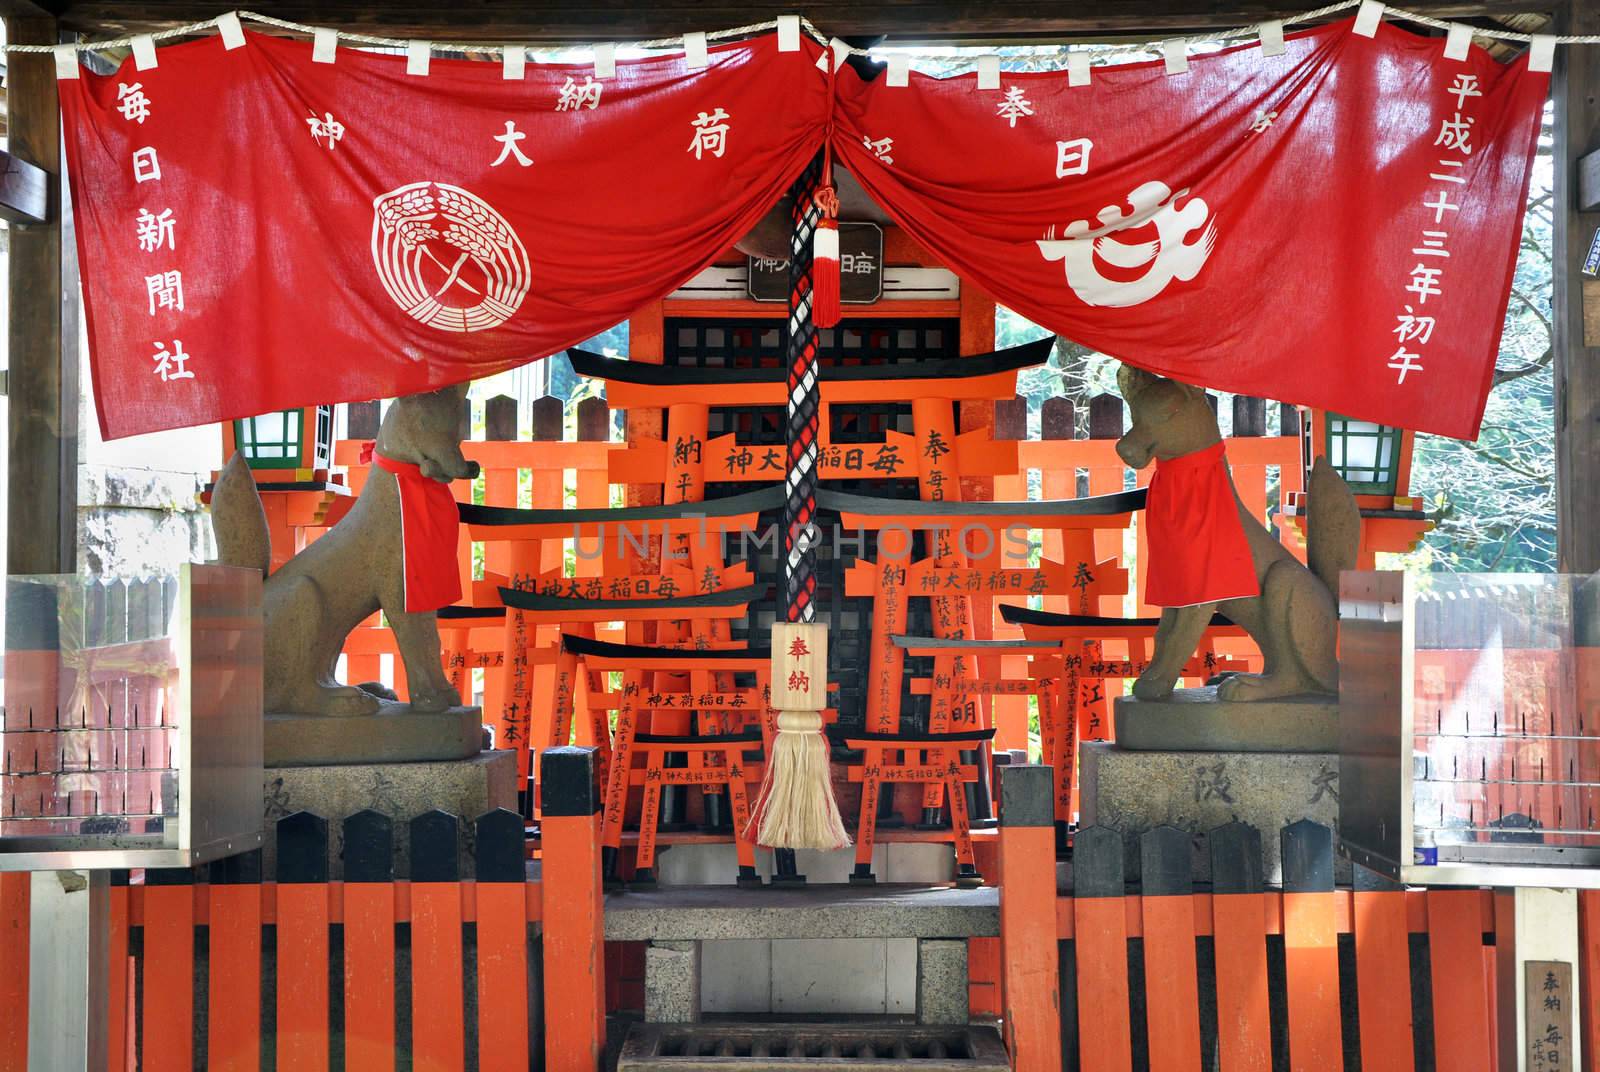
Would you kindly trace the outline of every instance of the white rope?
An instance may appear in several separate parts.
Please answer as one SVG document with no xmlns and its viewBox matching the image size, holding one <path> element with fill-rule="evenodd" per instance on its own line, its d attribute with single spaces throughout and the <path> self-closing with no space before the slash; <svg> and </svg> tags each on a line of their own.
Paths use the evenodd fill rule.
<svg viewBox="0 0 1600 1072">
<path fill-rule="evenodd" d="M 1095 59 L 1114 59 L 1123 55 L 1159 53 L 1166 41 L 1177 41 L 1187 45 L 1248 38 L 1257 35 L 1259 26 L 1253 25 L 1095 51 Z M 357 44 L 391 48 L 406 48 L 411 40 L 336 29 L 337 39 Z M 508 45 L 433 41 L 434 51 L 500 56 Z M 1341 0 L 1335 3 L 1280 20 L 1287 26 L 1313 21 L 1358 6 L 1361 0 Z M 214 31 L 217 19 L 208 19 L 148 34 L 157 42 Z M 249 11 L 239 11 L 239 18 L 291 32 L 308 35 L 318 28 Z M 1383 14 L 1386 19 L 1407 21 L 1428 27 L 1447 30 L 1457 24 L 1386 5 Z M 719 40 L 750 35 L 776 29 L 776 19 L 706 33 L 707 40 Z M 1471 27 L 1472 37 L 1528 44 L 1541 35 L 1506 30 Z M 96 41 L 75 43 L 71 47 L 80 52 L 130 47 L 138 34 Z M 646 49 L 680 47 L 682 35 L 629 42 L 626 47 Z M 54 53 L 56 46 L 7 44 L 2 47 L 5 53 L 35 54 Z M 1600 35 L 1562 35 L 1552 38 L 1556 44 L 1600 44 Z M 809 19 L 801 18 L 801 26 L 818 44 L 828 45 L 831 38 L 821 33 Z M 871 50 L 846 47 L 849 55 L 872 57 Z"/>
</svg>

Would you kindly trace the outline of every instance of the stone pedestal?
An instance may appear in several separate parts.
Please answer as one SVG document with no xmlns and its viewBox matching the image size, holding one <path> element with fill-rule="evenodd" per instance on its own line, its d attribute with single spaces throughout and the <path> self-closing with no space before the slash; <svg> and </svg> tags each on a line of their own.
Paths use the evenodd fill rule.
<svg viewBox="0 0 1600 1072">
<path fill-rule="evenodd" d="M 1237 819 L 1260 830 L 1266 884 L 1281 883 L 1280 830 L 1304 818 L 1337 829 L 1340 758 L 1336 752 L 1133 751 L 1114 744 L 1085 743 L 1080 757 L 1082 825 L 1112 827 L 1131 839 L 1156 826 L 1169 825 L 1198 836 Z M 1197 840 L 1193 872 L 1197 880 L 1210 881 L 1210 860 L 1203 841 Z M 1336 859 L 1336 881 L 1349 882 L 1349 862 Z M 1124 857 L 1134 869 L 1140 856 L 1136 844 Z"/>
<path fill-rule="evenodd" d="M 645 1020 L 652 1023 L 694 1023 L 701 1019 L 701 943 L 693 941 L 659 941 L 650 943 L 645 952 Z"/>
<path fill-rule="evenodd" d="M 1220 702 L 1215 685 L 1200 688 L 1175 690 L 1166 701 L 1142 701 L 1128 695 L 1114 700 L 1115 740 L 1125 751 L 1272 752 L 1309 753 L 1337 752 L 1339 747 L 1337 697 L 1303 696 L 1252 702 Z"/>
<path fill-rule="evenodd" d="M 264 875 L 270 879 L 275 875 L 275 839 L 270 826 L 283 816 L 303 809 L 328 819 L 331 848 L 331 878 L 343 878 L 342 820 L 366 808 L 379 812 L 395 821 L 396 878 L 410 878 L 408 821 L 434 808 L 456 815 L 467 825 L 485 812 L 498 808 L 516 809 L 518 785 L 516 755 L 513 751 L 482 751 L 471 758 L 446 761 L 276 767 L 264 772 L 264 817 L 267 826 L 264 855 Z M 470 838 L 462 838 L 461 875 L 472 877 Z"/>
<path fill-rule="evenodd" d="M 479 707 L 456 707 L 433 713 L 415 712 L 406 704 L 383 700 L 378 713 L 367 716 L 337 717 L 321 715 L 268 714 L 264 720 L 263 761 L 268 768 L 298 767 L 320 765 L 380 764 L 465 759 L 478 753 L 483 747 L 482 713 Z"/>
</svg>

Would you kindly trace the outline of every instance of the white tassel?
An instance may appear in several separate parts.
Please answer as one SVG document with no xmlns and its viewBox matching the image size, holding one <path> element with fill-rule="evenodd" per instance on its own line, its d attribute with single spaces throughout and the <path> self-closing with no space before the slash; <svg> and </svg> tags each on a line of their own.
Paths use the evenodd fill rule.
<svg viewBox="0 0 1600 1072">
<path fill-rule="evenodd" d="M 835 850 L 851 843 L 831 791 L 828 742 L 822 734 L 823 718 L 819 711 L 778 711 L 776 733 L 765 770 L 763 785 L 752 822 L 759 845 L 795 849 Z"/>
</svg>

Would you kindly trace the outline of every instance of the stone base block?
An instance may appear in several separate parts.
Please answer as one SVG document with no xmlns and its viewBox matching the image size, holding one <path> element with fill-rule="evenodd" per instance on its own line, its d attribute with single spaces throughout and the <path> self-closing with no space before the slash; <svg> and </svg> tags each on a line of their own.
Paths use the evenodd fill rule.
<svg viewBox="0 0 1600 1072">
<path fill-rule="evenodd" d="M 967 1024 L 969 1017 L 968 945 L 965 940 L 941 939 L 918 939 L 917 1018 L 921 1024 Z"/>
<path fill-rule="evenodd" d="M 457 707 L 434 713 L 415 712 L 406 704 L 383 701 L 376 715 L 347 717 L 269 713 L 264 720 L 263 761 L 268 768 L 344 764 L 377 764 L 466 759 L 484 748 L 481 707 Z"/>
<path fill-rule="evenodd" d="M 1146 701 L 1127 696 L 1114 700 L 1115 740 L 1124 749 L 1132 751 L 1274 752 L 1338 752 L 1338 702 L 1335 697 L 1303 696 L 1252 702 L 1219 701 L 1215 685 L 1201 688 L 1175 690 L 1167 701 Z"/>
<path fill-rule="evenodd" d="M 1198 836 L 1234 820 L 1253 826 L 1261 833 L 1265 882 L 1272 886 L 1282 882 L 1280 832 L 1283 827 L 1305 818 L 1337 829 L 1340 758 L 1336 752 L 1299 753 L 1160 751 L 1131 751 L 1117 744 L 1085 743 L 1080 753 L 1082 824 L 1112 827 L 1131 839 L 1156 826 L 1169 825 Z M 1210 881 L 1210 859 L 1203 840 L 1196 837 L 1193 873 L 1198 881 Z M 1139 857 L 1136 843 L 1125 853 L 1130 879 L 1135 876 Z M 1336 859 L 1336 881 L 1349 882 L 1349 861 Z"/>
<path fill-rule="evenodd" d="M 406 824 L 414 817 L 435 808 L 454 814 L 468 824 L 488 810 L 517 807 L 517 762 L 513 751 L 484 751 L 468 759 L 437 762 L 355 764 L 334 766 L 287 766 L 265 770 L 264 817 L 269 828 L 265 840 L 265 876 L 275 877 L 275 842 L 269 826 L 280 817 L 304 809 L 328 819 L 331 848 L 331 877 L 342 880 L 342 820 L 366 808 L 388 815 L 395 823 L 396 878 L 409 878 L 410 855 Z M 472 876 L 472 859 L 464 836 L 461 863 L 463 878 Z"/>
<path fill-rule="evenodd" d="M 694 1023 L 701 1019 L 701 942 L 688 941 L 684 942 L 652 942 L 645 952 L 645 1020 L 654 1023 Z"/>
</svg>

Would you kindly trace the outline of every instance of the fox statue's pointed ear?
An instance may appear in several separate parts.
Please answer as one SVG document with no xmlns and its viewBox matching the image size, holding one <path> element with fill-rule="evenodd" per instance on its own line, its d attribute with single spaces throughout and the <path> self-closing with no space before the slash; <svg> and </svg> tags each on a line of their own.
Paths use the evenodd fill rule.
<svg viewBox="0 0 1600 1072">
<path fill-rule="evenodd" d="M 1155 381 L 1156 377 L 1145 371 L 1123 363 L 1119 368 L 1117 375 L 1117 381 L 1120 392 L 1125 400 L 1131 404 L 1135 396 Z"/>
</svg>

